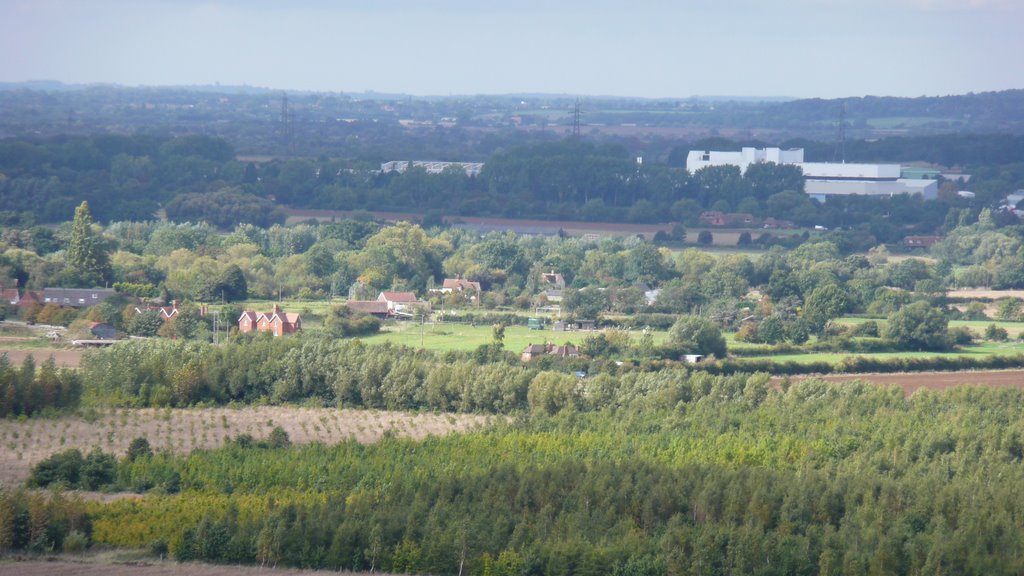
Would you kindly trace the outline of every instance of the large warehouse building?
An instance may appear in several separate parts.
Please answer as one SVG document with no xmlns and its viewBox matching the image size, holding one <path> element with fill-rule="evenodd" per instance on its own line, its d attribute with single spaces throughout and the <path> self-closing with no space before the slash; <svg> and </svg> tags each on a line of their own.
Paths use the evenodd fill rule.
<svg viewBox="0 0 1024 576">
<path fill-rule="evenodd" d="M 692 173 L 704 167 L 733 165 L 738 166 L 743 173 L 752 163 L 771 162 L 799 166 L 804 173 L 806 194 L 823 201 L 830 196 L 855 194 L 878 196 L 890 196 L 898 194 L 920 194 L 926 199 L 935 199 L 938 191 L 937 180 L 903 178 L 901 166 L 896 164 L 829 163 L 804 162 L 804 149 L 783 150 L 778 148 L 757 149 L 745 146 L 740 152 L 702 151 L 690 151 L 687 158 L 687 169 Z"/>
</svg>

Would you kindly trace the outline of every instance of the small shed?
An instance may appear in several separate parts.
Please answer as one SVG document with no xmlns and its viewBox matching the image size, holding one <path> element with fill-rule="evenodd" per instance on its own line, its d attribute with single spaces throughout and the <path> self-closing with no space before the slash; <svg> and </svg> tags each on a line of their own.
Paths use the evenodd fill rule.
<svg viewBox="0 0 1024 576">
<path fill-rule="evenodd" d="M 530 330 L 543 330 L 544 326 L 544 322 L 543 319 L 535 318 L 529 318 L 527 325 Z"/>
</svg>

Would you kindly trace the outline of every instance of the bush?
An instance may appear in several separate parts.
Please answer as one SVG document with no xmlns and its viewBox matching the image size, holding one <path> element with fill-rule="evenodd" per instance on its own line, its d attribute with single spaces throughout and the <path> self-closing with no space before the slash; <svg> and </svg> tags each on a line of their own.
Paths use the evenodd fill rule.
<svg viewBox="0 0 1024 576">
<path fill-rule="evenodd" d="M 1005 342 L 1008 338 L 1008 333 L 1006 329 L 998 326 L 995 324 L 990 324 L 985 328 L 984 336 L 987 340 L 999 342 Z"/>
<path fill-rule="evenodd" d="M 706 245 L 711 245 L 713 242 L 713 235 L 711 231 L 703 230 L 698 233 L 697 241 L 699 244 Z"/>
<path fill-rule="evenodd" d="M 290 446 L 291 442 L 288 434 L 281 426 L 275 426 L 272 430 L 267 439 L 267 443 L 270 448 L 284 448 Z"/>
<path fill-rule="evenodd" d="M 851 334 L 858 337 L 879 337 L 880 333 L 878 324 L 875 320 L 870 320 L 853 326 Z"/>
<path fill-rule="evenodd" d="M 974 334 L 968 327 L 960 327 L 950 328 L 948 331 L 947 342 L 950 347 L 970 345 L 974 340 Z"/>
<path fill-rule="evenodd" d="M 65 536 L 63 544 L 63 552 L 73 554 L 84 552 L 88 545 L 88 537 L 83 533 L 77 530 L 73 530 Z"/>
<path fill-rule="evenodd" d="M 78 487 L 84 459 L 79 449 L 71 449 L 53 455 L 35 465 L 32 470 L 28 482 L 29 486 L 42 488 L 57 483 L 61 483 L 69 487 Z"/>
</svg>

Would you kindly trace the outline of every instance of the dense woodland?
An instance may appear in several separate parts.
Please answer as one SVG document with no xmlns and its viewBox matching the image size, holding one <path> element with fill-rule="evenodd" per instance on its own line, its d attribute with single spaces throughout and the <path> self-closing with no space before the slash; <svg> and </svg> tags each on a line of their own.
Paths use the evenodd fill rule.
<svg viewBox="0 0 1024 576">
<path fill-rule="evenodd" d="M 849 160 L 902 162 L 925 161 L 956 164 L 973 174 L 968 188 L 978 196 L 970 203 L 954 193 L 968 185 L 958 181 L 945 183 L 940 202 L 926 202 L 916 198 L 835 198 L 824 204 L 806 200 L 799 172 L 787 166 L 759 165 L 742 176 L 735 167 L 713 167 L 689 174 L 683 166 L 687 149 L 710 147 L 736 149 L 751 142 L 701 141 L 677 145 L 663 163 L 648 161 L 639 167 L 628 146 L 567 140 L 501 148 L 487 155 L 484 173 L 473 178 L 456 169 L 435 175 L 416 168 L 402 173 L 379 173 L 379 164 L 344 158 L 294 159 L 258 163 L 237 161 L 232 146 L 223 140 L 205 137 L 105 136 L 0 141 L 0 202 L 4 223 L 26 225 L 67 221 L 80 201 L 87 199 L 98 221 L 151 220 L 161 209 L 172 222 L 207 222 L 219 228 L 231 228 L 242 222 L 266 227 L 285 218 L 274 204 L 303 208 L 416 212 L 435 217 L 464 215 L 641 222 L 677 221 L 693 227 L 701 210 L 740 212 L 795 221 L 798 225 L 853 229 L 880 242 L 898 242 L 907 234 L 928 234 L 940 229 L 950 210 L 994 208 L 1006 195 L 1024 186 L 1024 137 L 995 135 L 898 138 L 849 145 Z M 828 146 L 801 141 L 784 144 L 807 146 L 809 158 Z"/>
</svg>

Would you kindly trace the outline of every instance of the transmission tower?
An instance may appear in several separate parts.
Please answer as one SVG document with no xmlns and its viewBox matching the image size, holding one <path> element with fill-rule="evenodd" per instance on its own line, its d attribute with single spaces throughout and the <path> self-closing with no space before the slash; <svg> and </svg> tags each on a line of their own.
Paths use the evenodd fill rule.
<svg viewBox="0 0 1024 576">
<path fill-rule="evenodd" d="M 573 115 L 573 129 L 572 134 L 574 138 L 578 139 L 580 136 L 581 107 L 579 98 L 577 98 L 574 106 Z"/>
<path fill-rule="evenodd" d="M 846 125 L 846 102 L 841 102 L 839 111 L 838 134 L 838 139 L 836 149 L 834 153 L 833 161 L 838 161 L 845 164 Z"/>
<path fill-rule="evenodd" d="M 280 123 L 281 127 L 281 141 L 286 150 L 291 150 L 293 142 L 294 132 L 294 116 L 289 107 L 287 93 L 282 94 Z"/>
</svg>

